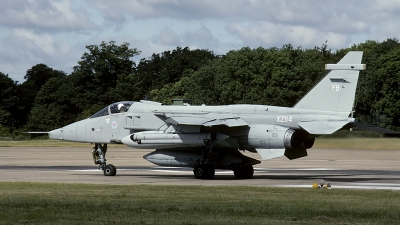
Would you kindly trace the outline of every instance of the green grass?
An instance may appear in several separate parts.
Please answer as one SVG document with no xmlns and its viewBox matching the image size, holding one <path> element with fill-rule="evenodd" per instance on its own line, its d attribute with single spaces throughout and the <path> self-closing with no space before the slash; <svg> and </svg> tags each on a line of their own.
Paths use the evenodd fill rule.
<svg viewBox="0 0 400 225">
<path fill-rule="evenodd" d="M 71 184 L 17 183 L 0 183 L 0 224 L 400 224 L 400 216 L 398 212 L 400 192 L 394 191 L 350 190 L 338 190 L 271 188 L 262 187 L 224 186 L 213 187 L 199 186 L 161 186 L 139 185 L 127 186 L 111 185 Z"/>
</svg>

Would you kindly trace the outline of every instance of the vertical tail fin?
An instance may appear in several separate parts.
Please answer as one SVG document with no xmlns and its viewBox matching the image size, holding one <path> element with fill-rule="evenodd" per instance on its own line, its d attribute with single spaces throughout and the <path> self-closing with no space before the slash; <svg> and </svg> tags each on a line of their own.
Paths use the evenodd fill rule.
<svg viewBox="0 0 400 225">
<path fill-rule="evenodd" d="M 350 51 L 336 64 L 326 64 L 325 68 L 331 71 L 315 86 L 298 102 L 292 107 L 295 108 L 313 110 L 329 111 L 347 113 L 351 113 L 354 102 L 359 73 L 359 70 L 365 70 L 365 64 L 361 64 L 363 51 Z"/>
</svg>

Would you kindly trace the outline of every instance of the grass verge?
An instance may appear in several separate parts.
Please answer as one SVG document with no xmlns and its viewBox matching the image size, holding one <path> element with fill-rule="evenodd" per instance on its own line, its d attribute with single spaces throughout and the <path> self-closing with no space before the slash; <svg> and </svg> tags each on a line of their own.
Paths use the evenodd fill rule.
<svg viewBox="0 0 400 225">
<path fill-rule="evenodd" d="M 378 190 L 334 190 L 275 188 L 260 187 L 226 186 L 211 187 L 199 186 L 161 186 L 139 185 L 127 186 L 111 185 L 29 183 L 0 183 L 0 224 L 231 224 L 358 224 L 400 224 L 400 216 L 398 212 L 400 192 Z"/>
<path fill-rule="evenodd" d="M 328 148 L 349 149 L 360 149 L 383 150 L 400 150 L 400 138 L 318 138 L 315 142 L 313 148 Z"/>
</svg>

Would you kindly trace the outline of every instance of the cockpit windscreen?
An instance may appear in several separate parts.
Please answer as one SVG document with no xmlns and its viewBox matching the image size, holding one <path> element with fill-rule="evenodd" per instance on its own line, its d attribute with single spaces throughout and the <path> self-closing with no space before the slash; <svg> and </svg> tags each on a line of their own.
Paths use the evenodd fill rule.
<svg viewBox="0 0 400 225">
<path fill-rule="evenodd" d="M 93 118 L 105 116 L 109 115 L 108 108 L 110 107 L 108 106 L 104 108 L 91 116 L 90 118 Z"/>
<path fill-rule="evenodd" d="M 104 108 L 98 112 L 92 115 L 90 118 L 93 118 L 105 116 L 112 114 L 120 113 L 124 113 L 128 111 L 131 106 L 134 102 L 132 101 L 128 101 L 124 102 L 120 102 L 114 103 Z"/>
</svg>

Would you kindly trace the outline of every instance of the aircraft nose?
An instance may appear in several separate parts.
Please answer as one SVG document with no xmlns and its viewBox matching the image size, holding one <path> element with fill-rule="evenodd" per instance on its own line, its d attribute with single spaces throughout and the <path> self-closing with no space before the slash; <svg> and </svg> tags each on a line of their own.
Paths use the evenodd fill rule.
<svg viewBox="0 0 400 225">
<path fill-rule="evenodd" d="M 50 139 L 63 140 L 63 128 L 59 128 L 48 132 L 49 136 Z"/>
</svg>

